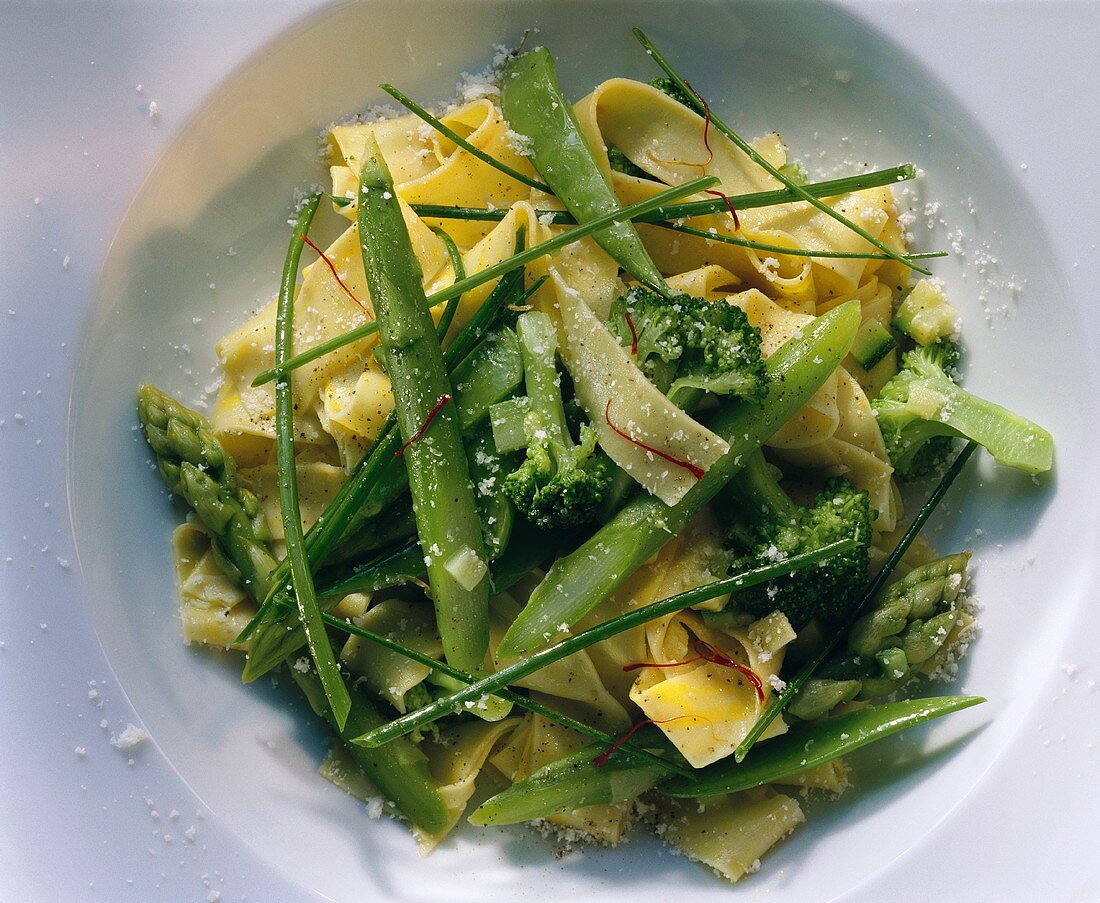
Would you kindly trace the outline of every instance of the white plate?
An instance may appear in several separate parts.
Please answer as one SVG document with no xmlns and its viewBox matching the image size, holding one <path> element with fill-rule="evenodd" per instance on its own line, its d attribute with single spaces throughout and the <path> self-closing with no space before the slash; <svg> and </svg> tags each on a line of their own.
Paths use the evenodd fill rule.
<svg viewBox="0 0 1100 903">
<path fill-rule="evenodd" d="M 772 900 L 904 899 L 1099 899 L 1096 832 L 1081 790 L 1096 773 L 1097 709 L 1097 490 L 1089 470 L 1098 433 L 1097 373 L 1087 351 L 1100 335 L 1094 304 L 1097 216 L 1085 184 L 1099 161 L 1089 138 L 1100 130 L 1091 42 L 1100 36 L 1098 7 L 1052 4 L 857 5 L 858 16 L 827 4 L 379 2 L 333 7 L 280 33 L 301 12 L 286 5 L 6 6 L 0 47 L 5 255 L 0 418 L 4 476 L 0 544 L 3 730 L 0 734 L 0 898 L 57 900 L 354 900 L 512 900 L 523 894 L 603 900 L 727 899 L 770 890 Z M 836 804 L 812 804 L 810 823 L 768 858 L 762 873 L 732 889 L 641 836 L 620 851 L 585 850 L 555 861 L 552 844 L 524 830 L 465 832 L 421 862 L 403 828 L 379 821 L 312 774 L 325 740 L 308 719 L 265 687 L 241 688 L 233 664 L 186 649 L 177 641 L 167 536 L 178 515 L 167 503 L 132 424 L 132 389 L 149 378 L 193 401 L 212 379 L 212 340 L 271 294 L 285 244 L 286 198 L 302 182 L 324 180 L 313 137 L 325 124 L 382 98 L 373 84 L 389 79 L 421 99 L 448 96 L 459 70 L 483 67 L 493 42 L 513 42 L 527 25 L 559 55 L 562 80 L 572 95 L 610 74 L 653 75 L 627 28 L 642 23 L 716 105 L 754 134 L 775 127 L 810 166 L 914 159 L 929 173 L 920 191 L 943 204 L 922 246 L 956 245 L 963 253 L 936 267 L 964 314 L 972 368 L 968 385 L 1048 425 L 1058 441 L 1057 475 L 1036 484 L 981 464 L 958 488 L 934 538 L 945 548 L 974 547 L 985 627 L 960 684 L 991 703 L 860 755 L 857 789 Z M 153 736 L 129 761 L 108 740 L 131 721 Z"/>
</svg>

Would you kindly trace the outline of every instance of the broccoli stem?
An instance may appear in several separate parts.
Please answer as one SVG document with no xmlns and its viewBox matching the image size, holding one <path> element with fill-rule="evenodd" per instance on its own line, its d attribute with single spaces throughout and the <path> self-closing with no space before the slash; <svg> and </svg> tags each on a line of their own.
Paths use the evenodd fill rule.
<svg viewBox="0 0 1100 903">
<path fill-rule="evenodd" d="M 1035 475 L 1050 470 L 1054 445 L 1049 433 L 1029 420 L 997 404 L 971 394 L 945 377 L 935 377 L 925 380 L 919 380 L 910 385 L 910 399 L 915 398 L 926 390 L 928 399 L 939 401 L 938 412 L 931 421 L 933 428 L 946 427 L 963 437 L 974 440 L 988 451 L 998 463 Z"/>
<path fill-rule="evenodd" d="M 534 414 L 540 430 L 546 431 L 549 440 L 570 448 L 573 444 L 568 428 L 560 388 L 560 377 L 556 364 L 557 342 L 556 330 L 547 314 L 536 311 L 522 313 L 517 322 L 517 332 L 520 339 L 524 370 L 525 387 L 530 404 L 530 414 Z"/>
<path fill-rule="evenodd" d="M 562 624 L 574 624 L 613 591 L 680 531 L 743 465 L 747 454 L 757 449 L 810 398 L 846 355 L 860 321 L 859 302 L 846 302 L 808 325 L 800 338 L 791 339 L 767 360 L 769 382 L 766 397 L 757 405 L 735 400 L 722 406 L 709 426 L 730 443 L 730 448 L 676 506 L 669 507 L 651 495 L 637 496 L 620 510 L 618 514 L 573 553 L 557 560 L 502 640 L 498 653 L 505 657 L 518 655 L 541 645 L 560 633 Z"/>
<path fill-rule="evenodd" d="M 733 477 L 728 488 L 740 505 L 740 511 L 754 523 L 761 523 L 770 520 L 792 520 L 799 508 L 780 487 L 774 475 L 774 469 L 766 460 L 759 448 L 749 455 L 742 470 Z"/>
</svg>

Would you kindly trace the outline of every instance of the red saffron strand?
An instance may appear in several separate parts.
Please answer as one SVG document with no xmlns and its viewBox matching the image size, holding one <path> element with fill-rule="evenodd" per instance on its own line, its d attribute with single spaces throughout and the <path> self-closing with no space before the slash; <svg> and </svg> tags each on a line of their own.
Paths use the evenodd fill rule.
<svg viewBox="0 0 1100 903">
<path fill-rule="evenodd" d="M 369 318 L 374 319 L 365 306 L 346 285 L 338 273 L 332 260 L 306 235 L 302 235 L 301 240 L 316 252 L 325 263 L 340 286 L 343 290 L 363 311 Z"/>
<path fill-rule="evenodd" d="M 694 644 L 694 648 L 697 654 L 693 658 L 676 662 L 661 663 L 647 662 L 634 663 L 623 666 L 623 671 L 628 672 L 647 667 L 664 668 L 670 668 L 683 666 L 702 660 L 735 670 L 742 674 L 754 688 L 759 703 L 763 703 L 764 699 L 763 685 L 758 675 L 750 668 L 734 661 L 728 656 L 707 642 L 697 639 Z"/>
<path fill-rule="evenodd" d="M 607 424 L 616 434 L 635 445 L 677 466 L 687 470 L 694 476 L 696 480 L 701 480 L 705 474 L 704 469 L 690 462 L 675 457 L 659 449 L 653 447 L 633 437 L 613 423 L 610 417 L 610 409 L 613 399 L 609 397 L 605 410 L 605 420 Z"/>
<path fill-rule="evenodd" d="M 735 230 L 740 230 L 740 222 L 739 217 L 729 197 L 721 191 L 714 189 L 704 189 L 705 193 L 722 198 L 727 208 L 733 219 Z"/>
<path fill-rule="evenodd" d="M 635 325 L 629 312 L 624 312 L 625 320 L 631 334 L 631 348 L 630 353 L 632 357 L 637 357 L 638 351 L 638 336 Z"/>
<path fill-rule="evenodd" d="M 649 719 L 644 719 L 632 725 L 627 732 L 615 740 L 613 744 L 605 751 L 592 760 L 596 767 L 602 767 L 606 765 L 611 756 L 639 730 L 647 725 L 658 725 L 684 718 L 695 717 L 690 715 L 682 715 L 659 720 Z"/>
<path fill-rule="evenodd" d="M 413 436 L 407 441 L 402 446 L 394 455 L 398 457 L 403 456 L 409 448 L 422 437 L 427 430 L 434 419 L 445 405 L 452 400 L 450 395 L 444 393 L 429 412 L 423 423 Z"/>
</svg>

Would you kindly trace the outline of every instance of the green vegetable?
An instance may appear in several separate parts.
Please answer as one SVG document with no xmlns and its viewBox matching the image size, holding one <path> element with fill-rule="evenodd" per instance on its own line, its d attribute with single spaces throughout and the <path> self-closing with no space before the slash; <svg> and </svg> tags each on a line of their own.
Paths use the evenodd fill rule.
<svg viewBox="0 0 1100 903">
<path fill-rule="evenodd" d="M 391 501 L 399 496 L 407 485 L 407 473 L 401 459 L 394 459 L 402 441 L 394 426 L 396 419 L 392 413 L 385 422 L 373 447 L 359 462 L 347 480 L 307 533 L 306 541 L 311 567 L 317 569 L 330 557 L 343 538 L 362 528 L 366 519 L 382 510 L 385 504 L 371 505 L 372 498 Z M 516 297 L 524 282 L 523 270 L 516 270 L 504 276 L 442 355 L 448 367 L 461 365 L 454 382 L 464 387 L 459 399 L 470 399 L 469 406 L 459 405 L 460 418 L 466 410 L 471 418 L 476 411 L 473 399 L 480 399 L 488 407 L 495 386 L 515 375 L 512 367 L 502 366 L 499 371 L 479 366 L 480 358 L 474 352 L 503 307 Z M 272 575 L 272 583 L 278 589 L 269 592 L 259 610 L 238 637 L 238 643 L 250 638 L 250 654 L 242 676 L 246 682 L 262 676 L 301 646 L 303 638 L 299 629 L 271 621 L 274 591 L 285 595 L 286 567 L 283 561 Z M 343 550 L 343 558 L 372 543 L 367 542 Z M 478 378 L 464 368 L 468 366 L 476 369 Z M 507 358 L 495 358 L 504 365 Z M 517 233 L 517 245 L 523 242 Z"/>
<path fill-rule="evenodd" d="M 857 491 L 842 477 L 830 479 L 809 508 L 795 504 L 781 489 L 759 450 L 750 454 L 743 469 L 732 480 L 728 489 L 747 525 L 736 528 L 731 536 L 734 550 L 739 555 L 733 567 L 747 568 L 817 548 L 845 537 L 857 538 L 860 544 L 853 552 L 833 559 L 827 565 L 742 592 L 731 598 L 729 604 L 760 618 L 776 610 L 783 612 L 797 630 L 816 617 L 834 618 L 845 613 L 867 577 L 872 517 L 867 492 Z"/>
<path fill-rule="evenodd" d="M 659 792 L 678 797 L 698 797 L 736 792 L 776 781 L 822 764 L 905 729 L 984 702 L 984 698 L 971 696 L 950 696 L 894 702 L 867 708 L 837 717 L 796 725 L 780 736 L 762 743 L 747 763 L 728 758 L 700 770 L 690 779 L 675 777 L 658 784 Z"/>
<path fill-rule="evenodd" d="M 512 128 L 529 139 L 531 162 L 559 199 L 580 224 L 620 212 L 619 204 L 608 179 L 581 132 L 571 105 L 565 98 L 556 80 L 553 58 L 547 49 L 541 47 L 509 61 L 503 70 L 501 83 L 501 109 Z M 593 233 L 593 238 L 635 279 L 660 291 L 665 283 L 633 227 L 625 217 L 619 217 L 618 221 Z"/>
<path fill-rule="evenodd" d="M 635 287 L 613 303 L 607 325 L 624 347 L 632 348 L 637 335 L 636 364 L 673 403 L 685 409 L 691 408 L 704 392 L 756 401 L 764 397 L 767 387 L 766 368 L 760 352 L 760 334 L 739 307 L 722 301 L 711 302 L 685 294 L 664 297 L 644 287 Z"/>
<path fill-rule="evenodd" d="M 799 257 L 831 259 L 850 259 L 879 260 L 894 259 L 894 255 L 874 252 L 854 251 L 838 251 L 822 249 L 811 249 L 772 244 L 742 238 L 722 232 L 705 230 L 685 225 L 678 221 L 660 221 L 652 224 L 661 228 L 705 239 L 710 242 L 718 242 L 735 246 Z M 947 251 L 910 253 L 906 258 L 909 266 L 914 266 L 913 261 L 946 257 Z"/>
<path fill-rule="evenodd" d="M 819 197 L 833 197 L 843 194 L 897 183 L 916 178 L 916 167 L 908 162 L 900 166 L 803 185 L 803 189 Z M 632 217 L 632 221 L 651 223 L 674 220 L 728 211 L 726 199 L 720 197 L 663 206 L 641 215 Z M 500 221 L 508 214 L 508 209 L 471 208 L 446 205 L 412 204 L 412 208 L 418 215 L 427 218 Z M 786 204 L 802 200 L 792 188 L 779 189 L 729 196 L 729 202 L 738 211 Z M 575 225 L 577 221 L 568 211 L 536 210 L 538 216 L 555 225 Z M 334 204 L 351 203 L 346 198 L 333 198 Z"/>
<path fill-rule="evenodd" d="M 457 667 L 475 671 L 482 665 L 488 646 L 488 581 L 463 579 L 452 564 L 461 556 L 472 556 L 485 568 L 486 553 L 458 421 L 450 400 L 454 394 L 422 287 L 423 279 L 396 196 L 392 179 L 376 143 L 372 141 L 361 169 L 357 213 L 364 268 L 378 322 L 384 362 L 390 376 L 421 547 L 425 550 L 428 577 L 446 658 Z"/>
<path fill-rule="evenodd" d="M 719 184 L 715 177 L 705 176 L 664 190 L 640 202 L 607 213 L 564 232 L 454 283 L 434 293 L 427 298 L 427 305 L 433 306 L 456 297 L 568 245 L 599 230 L 620 222 L 626 223 L 668 203 Z M 379 327 L 374 320 L 317 345 L 287 361 L 284 365 L 272 368 L 256 377 L 252 385 L 260 385 L 349 344 L 375 333 Z"/>
<path fill-rule="evenodd" d="M 931 275 L 929 271 L 921 267 L 910 258 L 900 254 L 809 192 L 795 181 L 775 167 L 712 111 L 707 111 L 701 99 L 685 80 L 678 74 L 640 28 L 633 28 L 633 34 L 645 50 L 675 85 L 684 102 L 701 115 L 708 114 L 712 124 L 755 163 L 797 195 L 799 199 L 805 201 L 850 229 L 896 262 L 926 275 Z"/>
<path fill-rule="evenodd" d="M 262 512 L 255 497 L 237 485 L 232 460 L 212 433 L 206 419 L 147 384 L 138 389 L 139 422 L 157 456 L 162 476 L 169 487 L 192 506 L 211 534 L 212 542 L 223 551 L 218 558 L 232 566 L 226 573 L 257 602 L 263 599 L 275 564 Z M 422 764 L 423 755 L 410 743 L 404 740 L 377 750 L 348 745 L 349 752 L 408 819 L 428 830 L 439 830 L 442 803 Z M 349 691 L 350 707 L 341 730 L 337 727 L 323 686 L 316 672 L 303 673 L 289 669 L 315 710 L 331 723 L 344 741 L 383 721 L 363 692 L 353 687 Z M 294 603 L 278 596 L 289 611 Z M 321 616 L 332 627 L 330 616 Z"/>
<path fill-rule="evenodd" d="M 735 761 L 741 762 L 774 719 L 784 711 L 821 665 L 846 636 L 848 631 L 857 618 L 861 616 L 872 603 L 907 550 L 921 530 L 977 447 L 976 443 L 969 441 L 945 473 L 906 531 L 875 576 L 841 623 L 826 640 L 819 649 L 786 684 L 782 691 L 774 696 L 735 751 Z"/>
<path fill-rule="evenodd" d="M 666 775 L 668 769 L 618 748 L 615 756 L 600 767 L 593 762 L 608 746 L 590 745 L 559 759 L 539 769 L 486 801 L 471 814 L 469 821 L 477 826 L 513 824 L 573 811 L 581 807 L 632 802 Z"/>
<path fill-rule="evenodd" d="M 934 283 L 925 278 L 917 282 L 900 304 L 894 316 L 892 326 L 913 338 L 919 345 L 928 345 L 954 337 L 958 331 L 958 312 L 946 300 L 942 292 Z"/>
<path fill-rule="evenodd" d="M 579 443 L 574 443 L 566 421 L 556 360 L 557 338 L 555 327 L 547 314 L 532 310 L 520 315 L 517 325 L 524 361 L 525 383 L 529 409 L 524 419 L 526 457 L 520 466 L 504 478 L 502 490 L 512 500 L 521 514 L 541 529 L 554 529 L 580 524 L 592 519 L 609 486 L 611 471 L 604 457 L 596 451 L 596 432 L 588 423 L 581 427 Z"/>
<path fill-rule="evenodd" d="M 300 512 L 294 440 L 294 404 L 290 374 L 277 379 L 275 390 L 275 443 L 280 509 L 292 585 L 304 636 L 326 697 L 332 720 L 338 730 L 343 730 L 351 707 L 351 702 L 322 621 L 306 551 Z M 315 194 L 301 206 L 286 257 L 278 297 L 275 334 L 275 362 L 281 365 L 293 354 L 293 303 L 303 242 L 320 200 L 320 194 Z"/>
<path fill-rule="evenodd" d="M 354 741 L 371 747 L 380 745 L 408 733 L 462 708 L 467 702 L 497 691 L 558 660 L 651 620 L 726 594 L 733 590 L 771 579 L 782 572 L 796 571 L 845 552 L 854 546 L 854 540 L 845 540 L 826 548 L 791 559 L 781 565 L 773 565 L 737 575 L 680 593 L 660 601 L 638 608 L 567 638 L 502 668 L 493 674 L 480 679 L 463 690 L 437 700 L 429 706 L 399 717 L 385 726 L 366 733 Z"/>
<path fill-rule="evenodd" d="M 156 456 L 158 469 L 166 485 L 192 508 L 209 532 L 222 560 L 233 568 L 231 576 L 253 596 L 261 598 L 266 595 L 276 563 L 270 552 L 270 535 L 262 508 L 257 498 L 238 484 L 232 457 L 225 452 L 207 420 L 150 384 L 142 384 L 137 392 L 137 412 L 142 431 Z"/>
<path fill-rule="evenodd" d="M 823 716 L 838 704 L 851 698 L 872 699 L 887 696 L 898 690 L 913 677 L 914 670 L 931 661 L 943 648 L 959 618 L 959 603 L 966 588 L 969 553 L 959 553 L 936 560 L 915 569 L 882 592 L 875 600 L 872 609 L 857 620 L 849 630 L 846 650 L 823 663 L 816 677 L 807 682 L 789 707 L 791 713 L 805 720 Z"/>
<path fill-rule="evenodd" d="M 917 348 L 904 355 L 901 371 L 887 383 L 872 404 L 891 460 L 899 477 L 910 478 L 924 475 L 940 467 L 950 452 L 956 436 L 971 439 L 984 447 L 1000 463 L 1034 475 L 1049 470 L 1052 465 L 1053 441 L 1048 432 L 1025 418 L 967 392 L 951 379 L 958 356 L 954 344 L 942 343 Z"/>
<path fill-rule="evenodd" d="M 515 508 L 508 496 L 500 488 L 511 462 L 498 453 L 493 441 L 492 430 L 484 424 L 467 443 L 467 457 L 475 491 L 475 497 L 480 517 L 485 544 L 490 561 L 499 558 L 508 546 L 515 518 Z"/>
<path fill-rule="evenodd" d="M 860 326 L 851 350 L 852 355 L 864 370 L 869 370 L 881 361 L 898 343 L 889 330 L 873 319 L 867 319 Z"/>
<path fill-rule="evenodd" d="M 548 185 L 531 178 L 500 161 L 468 142 L 393 86 L 385 83 L 379 86 L 408 109 L 454 143 L 484 162 L 513 179 L 528 186 L 549 193 L 553 192 Z"/>
<path fill-rule="evenodd" d="M 767 360 L 768 389 L 758 405 L 738 400 L 724 402 L 708 426 L 730 443 L 730 448 L 676 506 L 669 507 L 650 495 L 640 495 L 631 500 L 606 524 L 574 552 L 558 559 L 533 593 L 527 605 L 502 640 L 499 654 L 512 657 L 536 647 L 560 632 L 560 625 L 575 623 L 614 590 L 682 529 L 742 466 L 748 454 L 758 448 L 810 398 L 847 353 L 860 320 L 858 300 L 839 305 L 807 326 L 800 336 L 787 342 Z"/>
<path fill-rule="evenodd" d="M 436 685 L 448 684 L 452 685 L 473 684 L 477 678 L 400 643 L 387 636 L 383 636 L 363 628 L 354 623 L 326 615 L 326 624 L 379 647 L 396 653 L 433 669 L 429 679 Z M 489 694 L 491 699 L 523 708 L 605 744 L 605 748 L 620 741 L 602 731 L 546 706 L 534 699 L 502 687 Z M 662 757 L 630 742 L 619 742 L 618 750 L 659 767 L 662 773 L 671 772 L 687 776 L 692 773 L 690 768 Z M 431 695 L 421 683 L 404 696 L 409 707 L 416 700 L 427 706 L 432 703 Z"/>
<path fill-rule="evenodd" d="M 320 682 L 313 672 L 303 672 L 291 667 L 288 672 L 306 695 L 315 711 L 326 719 L 337 733 L 342 744 L 357 765 L 378 788 L 413 824 L 427 832 L 435 834 L 445 831 L 449 824 L 449 814 L 430 773 L 427 758 L 417 745 L 405 738 L 380 749 L 369 750 L 350 742 L 351 738 L 385 722 L 384 717 L 368 696 L 356 686 L 351 687 L 350 708 L 346 721 L 342 726 L 335 723 L 328 708 L 324 703 Z"/>
</svg>

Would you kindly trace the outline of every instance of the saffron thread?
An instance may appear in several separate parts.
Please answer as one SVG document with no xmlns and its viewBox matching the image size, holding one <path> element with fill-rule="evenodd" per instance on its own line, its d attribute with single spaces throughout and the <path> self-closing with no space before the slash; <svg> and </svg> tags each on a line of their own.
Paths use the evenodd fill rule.
<svg viewBox="0 0 1100 903">
<path fill-rule="evenodd" d="M 696 716 L 686 715 L 681 715 L 663 719 L 644 719 L 632 725 L 627 732 L 615 740 L 613 744 L 605 751 L 592 760 L 596 767 L 604 767 L 612 755 L 640 729 L 649 725 L 657 725 L 685 718 L 692 718 Z"/>
<path fill-rule="evenodd" d="M 638 353 L 638 336 L 635 325 L 629 312 L 624 312 L 625 320 L 631 335 L 631 347 L 630 352 L 631 356 L 636 358 Z"/>
<path fill-rule="evenodd" d="M 697 480 L 701 480 L 705 474 L 704 469 L 690 462 L 675 457 L 666 452 L 651 446 L 635 438 L 625 431 L 616 426 L 610 417 L 610 409 L 613 399 L 609 397 L 605 409 L 605 420 L 607 424 L 617 435 L 648 452 L 679 467 L 689 471 Z"/>
<path fill-rule="evenodd" d="M 369 318 L 374 319 L 366 307 L 355 295 L 344 282 L 337 271 L 333 262 L 324 251 L 322 251 L 307 235 L 302 235 L 301 240 L 317 253 L 325 263 L 340 286 L 343 290 L 363 311 Z"/>
<path fill-rule="evenodd" d="M 763 703 L 764 699 L 764 693 L 762 681 L 756 673 L 750 668 L 734 661 L 724 653 L 705 641 L 698 639 L 694 642 L 695 657 L 681 661 L 662 663 L 646 662 L 634 663 L 623 666 L 623 671 L 628 672 L 648 667 L 661 668 L 674 668 L 694 663 L 698 661 L 705 661 L 735 670 L 742 674 L 754 688 L 758 702 Z"/>
<path fill-rule="evenodd" d="M 429 412 L 426 417 L 423 423 L 413 436 L 408 439 L 395 454 L 396 458 L 404 455 L 409 448 L 422 437 L 429 427 L 432 422 L 445 405 L 452 400 L 449 394 L 444 393 Z"/>
</svg>

